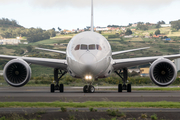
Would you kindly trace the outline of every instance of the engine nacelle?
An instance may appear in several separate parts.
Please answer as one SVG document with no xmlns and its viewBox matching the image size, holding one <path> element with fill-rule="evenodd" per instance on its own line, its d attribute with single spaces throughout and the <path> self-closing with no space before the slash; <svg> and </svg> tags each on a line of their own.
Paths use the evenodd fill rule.
<svg viewBox="0 0 180 120">
<path fill-rule="evenodd" d="M 170 85 L 172 83 L 173 83 L 177 76 L 177 71 L 175 66 L 173 62 L 168 59 L 162 58 L 159 59 L 153 62 L 153 64 L 151 65 L 149 74 L 151 79 L 156 85 L 164 87 Z"/>
<path fill-rule="evenodd" d="M 14 59 L 10 61 L 5 65 L 4 70 L 4 78 L 8 84 L 14 87 L 19 87 L 23 86 L 30 80 L 31 76 L 31 69 L 27 62 L 23 61 L 25 60 L 19 59 Z"/>
</svg>

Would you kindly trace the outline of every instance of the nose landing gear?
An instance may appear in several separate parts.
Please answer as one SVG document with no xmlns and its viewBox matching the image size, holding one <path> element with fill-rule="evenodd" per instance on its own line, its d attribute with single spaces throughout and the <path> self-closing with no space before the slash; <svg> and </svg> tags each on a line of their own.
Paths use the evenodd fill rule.
<svg viewBox="0 0 180 120">
<path fill-rule="evenodd" d="M 115 72 L 123 81 L 123 85 L 121 84 L 118 85 L 118 92 L 122 92 L 122 90 L 127 90 L 127 92 L 131 92 L 131 84 L 127 84 L 127 77 L 128 75 L 127 68 L 124 68 L 122 72 L 122 70 L 116 71 Z"/>
<path fill-rule="evenodd" d="M 86 93 L 94 93 L 95 91 L 95 90 L 94 86 L 90 85 L 85 85 L 83 89 L 83 92 Z"/>
</svg>

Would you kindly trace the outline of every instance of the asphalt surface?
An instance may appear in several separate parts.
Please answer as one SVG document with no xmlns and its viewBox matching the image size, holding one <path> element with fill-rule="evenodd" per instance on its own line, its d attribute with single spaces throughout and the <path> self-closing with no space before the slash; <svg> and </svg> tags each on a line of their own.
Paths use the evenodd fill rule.
<svg viewBox="0 0 180 120">
<path fill-rule="evenodd" d="M 50 88 L 48 87 L 23 87 L 19 88 L 9 87 L 0 87 L 0 102 L 10 102 L 14 101 L 25 102 L 52 102 L 56 101 L 75 102 L 95 101 L 114 101 L 118 102 L 123 101 L 140 102 L 155 101 L 172 101 L 179 102 L 180 100 L 180 91 L 133 91 L 130 93 L 125 92 L 127 91 L 123 91 L 122 93 L 118 93 L 117 90 L 104 90 L 102 89 L 98 90 L 97 89 L 95 93 L 83 93 L 82 89 L 77 89 L 69 87 L 65 87 L 64 93 L 59 93 L 59 90 L 54 93 L 50 93 Z"/>
<path fill-rule="evenodd" d="M 33 113 L 41 111 L 50 112 L 56 112 L 61 111 L 61 108 L 0 108 L 0 113 L 15 113 L 13 112 L 20 113 L 26 112 L 30 113 Z M 114 110 L 118 110 L 119 112 L 123 111 L 124 112 L 145 112 L 143 113 L 150 112 L 156 113 L 159 112 L 164 112 L 162 113 L 166 112 L 168 113 L 171 112 L 180 112 L 180 109 L 172 108 L 171 109 L 169 108 L 164 109 L 166 108 L 137 108 L 139 109 L 135 108 L 119 108 L 117 109 L 111 109 Z M 79 113 L 81 111 L 86 112 L 90 112 L 89 108 L 67 108 L 67 111 L 77 111 L 78 109 Z M 97 111 L 104 112 L 108 110 L 112 110 L 109 108 L 97 108 L 96 107 Z"/>
</svg>

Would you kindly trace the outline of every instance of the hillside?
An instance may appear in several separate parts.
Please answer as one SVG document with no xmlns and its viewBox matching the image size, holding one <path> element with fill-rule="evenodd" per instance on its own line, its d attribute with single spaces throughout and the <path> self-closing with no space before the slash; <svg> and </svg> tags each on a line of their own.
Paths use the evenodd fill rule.
<svg viewBox="0 0 180 120">
<path fill-rule="evenodd" d="M 22 26 L 18 24 L 16 20 L 10 20 L 7 18 L 4 18 L 0 19 L 0 28 L 2 29 L 13 28 L 11 29 L 16 28 L 22 27 Z"/>
</svg>

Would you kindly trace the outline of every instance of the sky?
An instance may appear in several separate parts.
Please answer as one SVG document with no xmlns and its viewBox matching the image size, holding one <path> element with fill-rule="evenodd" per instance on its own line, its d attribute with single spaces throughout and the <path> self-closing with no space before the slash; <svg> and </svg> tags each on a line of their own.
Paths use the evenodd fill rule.
<svg viewBox="0 0 180 120">
<path fill-rule="evenodd" d="M 68 29 L 70 30 L 79 28 L 82 29 L 86 27 L 86 26 L 90 26 L 91 20 L 91 0 L 0 0 L 0 18 L 7 18 L 17 20 L 19 24 L 27 28 L 31 28 L 32 27 L 36 28 L 49 29 L 55 28 L 57 30 L 58 26 L 62 29 Z M 128 25 L 129 23 L 144 22 L 156 23 L 159 21 L 163 20 L 167 23 L 171 21 L 180 19 L 180 14 L 177 13 L 180 11 L 180 0 L 94 0 L 94 26 L 98 26 L 105 27 L 108 25 Z"/>
</svg>

